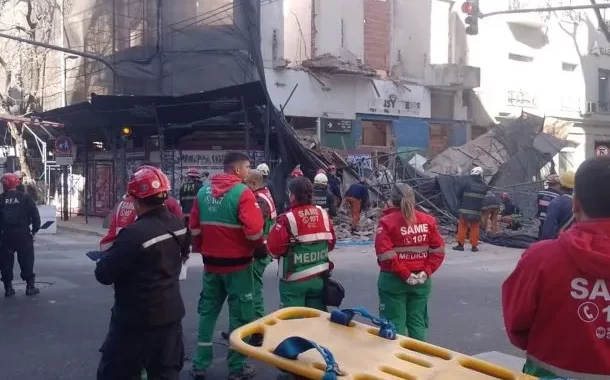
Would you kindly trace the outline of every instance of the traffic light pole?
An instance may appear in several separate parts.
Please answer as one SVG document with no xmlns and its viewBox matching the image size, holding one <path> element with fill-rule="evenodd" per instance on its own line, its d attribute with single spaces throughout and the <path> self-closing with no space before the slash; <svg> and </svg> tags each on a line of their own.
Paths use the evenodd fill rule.
<svg viewBox="0 0 610 380">
<path fill-rule="evenodd" d="M 582 5 L 562 6 L 553 7 L 535 8 L 517 9 L 498 11 L 487 13 L 480 13 L 478 18 L 485 18 L 498 15 L 513 14 L 523 13 L 542 12 L 553 11 L 574 10 L 597 9 L 603 9 L 610 8 L 610 3 L 605 3 L 603 4 L 594 4 Z"/>
</svg>

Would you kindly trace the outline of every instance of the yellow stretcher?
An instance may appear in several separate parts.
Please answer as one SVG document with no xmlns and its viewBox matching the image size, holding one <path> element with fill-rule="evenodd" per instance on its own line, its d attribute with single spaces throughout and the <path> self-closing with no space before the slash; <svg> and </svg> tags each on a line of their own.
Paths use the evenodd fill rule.
<svg viewBox="0 0 610 380">
<path fill-rule="evenodd" d="M 331 322 L 331 314 L 308 308 L 294 307 L 279 310 L 232 332 L 229 343 L 233 349 L 245 355 L 277 367 L 287 372 L 299 375 L 308 379 L 372 380 L 533 380 L 537 378 L 510 370 L 472 357 L 399 335 L 392 339 L 379 336 L 380 328 L 354 321 L 349 318 L 340 323 L 335 322 L 335 311 Z M 297 343 L 301 344 L 315 343 L 311 350 L 303 349 L 303 353 L 295 353 L 292 359 L 273 354 L 279 350 L 278 346 L 291 337 L 297 337 Z M 245 341 L 250 336 L 257 333 L 264 335 L 263 345 L 259 347 L 252 346 Z M 338 377 L 333 377 L 326 359 L 333 359 L 337 366 L 335 373 Z M 322 349 L 319 353 L 316 349 Z"/>
</svg>

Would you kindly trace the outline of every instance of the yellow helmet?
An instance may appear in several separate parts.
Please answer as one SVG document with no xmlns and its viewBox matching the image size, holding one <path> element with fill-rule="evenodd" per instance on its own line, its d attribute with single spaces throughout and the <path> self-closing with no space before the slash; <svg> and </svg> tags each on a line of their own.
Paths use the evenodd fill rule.
<svg viewBox="0 0 610 380">
<path fill-rule="evenodd" d="M 569 189 L 573 189 L 574 188 L 575 178 L 575 172 L 571 171 L 566 171 L 560 175 L 559 182 L 561 186 Z"/>
</svg>

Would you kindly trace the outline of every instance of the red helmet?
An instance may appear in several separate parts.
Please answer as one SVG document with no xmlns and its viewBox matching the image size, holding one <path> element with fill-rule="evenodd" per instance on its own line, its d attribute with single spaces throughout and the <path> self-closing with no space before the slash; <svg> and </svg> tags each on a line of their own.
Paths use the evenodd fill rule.
<svg viewBox="0 0 610 380">
<path fill-rule="evenodd" d="M 142 199 L 157 195 L 166 194 L 171 188 L 170 182 L 166 175 L 158 168 L 147 166 L 145 166 L 140 168 L 132 175 L 128 184 L 128 189 L 127 193 L 135 198 Z"/>
<path fill-rule="evenodd" d="M 0 180 L 5 191 L 6 190 L 13 190 L 17 188 L 20 184 L 20 179 L 18 175 L 14 173 L 7 173 L 2 176 Z"/>
<path fill-rule="evenodd" d="M 304 176 L 303 172 L 299 169 L 294 169 L 291 173 L 291 177 L 300 177 Z"/>
<path fill-rule="evenodd" d="M 200 175 L 199 171 L 195 168 L 189 168 L 186 173 L 187 177 L 200 177 Z"/>
</svg>

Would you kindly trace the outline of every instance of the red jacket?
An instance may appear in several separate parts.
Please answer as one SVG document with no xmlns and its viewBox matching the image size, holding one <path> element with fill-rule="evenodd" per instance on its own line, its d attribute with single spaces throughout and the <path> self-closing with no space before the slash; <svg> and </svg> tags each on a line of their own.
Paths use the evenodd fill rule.
<svg viewBox="0 0 610 380">
<path fill-rule="evenodd" d="M 332 237 L 328 242 L 328 251 L 334 250 L 336 242 L 336 235 L 332 221 L 324 209 L 313 205 L 303 205 L 301 206 L 291 207 L 286 212 L 291 211 L 298 217 L 298 211 L 306 209 L 315 209 L 318 215 L 318 223 L 314 224 L 308 224 L 303 221 L 304 218 L 295 218 L 294 223 L 298 232 L 298 240 L 305 242 L 321 241 L 326 239 L 315 239 L 315 235 L 327 233 L 329 231 Z M 286 255 L 290 246 L 291 234 L 290 223 L 285 213 L 277 217 L 274 227 L 270 231 L 267 241 L 268 250 L 275 259 Z M 328 220 L 328 226 L 325 226 L 324 220 Z M 322 216 L 324 212 L 326 216 Z"/>
<path fill-rule="evenodd" d="M 559 376 L 580 379 L 599 378 L 610 379 L 610 233 L 610 219 L 576 223 L 555 240 L 548 240 L 535 243 L 526 250 L 514 271 L 503 284 L 502 299 L 506 330 L 511 343 L 527 352 L 528 357 L 534 364 Z"/>
<path fill-rule="evenodd" d="M 129 196 L 125 196 L 123 200 L 119 204 L 112 214 L 110 220 L 110 225 L 107 233 L 100 242 L 100 250 L 104 251 L 110 248 L 113 244 L 118 234 L 121 229 L 132 224 L 136 220 L 137 216 L 134 205 L 133 198 Z M 169 212 L 183 220 L 184 216 L 179 203 L 175 198 L 170 197 L 166 199 L 165 204 Z"/>
<path fill-rule="evenodd" d="M 415 211 L 416 222 L 408 225 L 399 208 L 392 207 L 382 211 L 382 215 L 378 223 L 375 239 L 375 247 L 377 258 L 381 271 L 395 273 L 403 279 L 408 279 L 412 272 L 425 271 L 429 277 L 441 266 L 445 256 L 444 241 L 438 231 L 434 217 L 419 211 Z"/>
<path fill-rule="evenodd" d="M 238 201 L 238 206 L 235 212 L 243 228 L 235 228 L 217 223 L 201 223 L 199 199 L 194 202 L 189 219 L 189 228 L 193 236 L 192 247 L 193 252 L 200 252 L 204 258 L 220 259 L 238 259 L 252 257 L 254 249 L 263 244 L 263 234 L 264 220 L 254 194 L 250 189 L 246 188 L 242 193 Z M 212 196 L 216 199 L 220 199 L 237 184 L 242 183 L 241 179 L 236 176 L 228 174 L 216 174 L 211 179 Z M 206 271 L 213 273 L 232 273 L 247 267 L 248 263 L 232 266 L 217 266 L 205 264 Z"/>
</svg>

